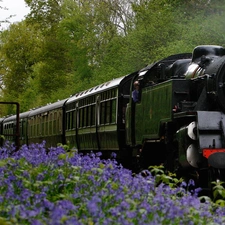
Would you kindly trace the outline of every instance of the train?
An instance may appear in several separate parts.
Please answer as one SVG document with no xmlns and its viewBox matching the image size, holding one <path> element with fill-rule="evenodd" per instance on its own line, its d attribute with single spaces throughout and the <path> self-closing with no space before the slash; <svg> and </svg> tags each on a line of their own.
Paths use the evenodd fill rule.
<svg viewBox="0 0 225 225">
<path fill-rule="evenodd" d="M 146 168 L 150 165 L 162 165 L 169 171 L 175 171 L 182 173 L 194 174 L 195 179 L 206 186 L 213 181 L 225 179 L 225 48 L 217 45 L 201 45 L 195 47 L 192 53 L 184 53 L 172 55 L 151 64 L 137 71 L 101 84 L 54 103 L 25 112 L 19 114 L 19 121 L 17 115 L 0 118 L 0 134 L 10 141 L 14 141 L 18 124 L 20 144 L 40 143 L 45 139 L 47 147 L 56 146 L 58 142 L 77 148 L 79 152 L 100 152 L 108 157 L 112 152 L 116 153 L 118 160 L 129 168 Z M 135 81 L 139 83 L 138 101 L 134 101 L 132 95 Z"/>
</svg>

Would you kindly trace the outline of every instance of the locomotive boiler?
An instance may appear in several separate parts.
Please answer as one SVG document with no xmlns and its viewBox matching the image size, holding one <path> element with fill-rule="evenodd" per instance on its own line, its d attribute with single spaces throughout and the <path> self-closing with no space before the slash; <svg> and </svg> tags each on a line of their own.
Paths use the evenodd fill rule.
<svg viewBox="0 0 225 225">
<path fill-rule="evenodd" d="M 193 53 L 188 53 L 173 55 L 152 64 L 140 70 L 122 77 L 109 81 L 78 93 L 64 100 L 21 114 L 20 123 L 20 141 L 27 144 L 44 140 L 49 147 L 61 143 L 75 147 L 81 152 L 100 151 L 106 156 L 113 152 L 117 153 L 117 159 L 129 168 L 146 168 L 150 165 L 163 164 L 167 170 L 183 174 L 194 174 L 197 181 L 206 186 L 213 180 L 225 180 L 225 67 L 225 47 L 210 45 L 205 45 L 194 48 Z M 0 119 L 0 130 L 2 135 L 7 136 L 13 141 L 12 136 L 15 132 L 16 120 L 15 116 Z M 133 86 L 135 82 L 139 84 L 138 101 L 132 99 Z"/>
</svg>

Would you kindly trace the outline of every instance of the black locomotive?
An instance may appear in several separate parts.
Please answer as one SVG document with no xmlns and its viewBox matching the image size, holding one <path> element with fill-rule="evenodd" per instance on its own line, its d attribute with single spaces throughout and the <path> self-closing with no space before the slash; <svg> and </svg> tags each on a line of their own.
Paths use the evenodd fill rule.
<svg viewBox="0 0 225 225">
<path fill-rule="evenodd" d="M 196 46 L 193 53 L 173 55 L 159 61 L 131 74 L 110 81 L 76 94 L 64 100 L 20 114 L 20 144 L 45 141 L 49 147 L 61 143 L 76 147 L 80 152 L 95 151 L 101 151 L 104 155 L 115 151 L 119 160 L 127 166 L 132 166 L 138 158 L 143 168 L 149 165 L 163 164 L 170 171 L 187 171 L 207 183 L 217 179 L 225 179 L 225 68 L 225 47 L 210 45 Z M 16 115 L 0 119 L 1 127 L 1 134 L 12 141 L 15 134 Z M 133 85 L 136 80 L 140 85 L 137 103 L 132 98 Z"/>
</svg>

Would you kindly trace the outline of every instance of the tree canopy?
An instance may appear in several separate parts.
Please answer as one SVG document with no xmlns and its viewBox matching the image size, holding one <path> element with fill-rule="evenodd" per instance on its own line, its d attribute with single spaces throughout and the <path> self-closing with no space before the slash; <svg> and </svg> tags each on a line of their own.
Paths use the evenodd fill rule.
<svg viewBox="0 0 225 225">
<path fill-rule="evenodd" d="M 30 8 L 30 12 L 24 21 L 10 25 L 8 29 L 0 32 L 0 75 L 1 101 L 20 101 L 22 111 L 68 97 L 72 94 L 111 79 L 122 76 L 142 68 L 148 64 L 169 55 L 184 52 L 191 52 L 196 45 L 213 44 L 225 46 L 223 30 L 225 23 L 225 6 L 221 1 L 195 0 L 190 1 L 172 0 L 82 0 L 24 0 Z M 0 113 L 4 115 L 14 112 L 10 106 L 4 106 Z"/>
</svg>

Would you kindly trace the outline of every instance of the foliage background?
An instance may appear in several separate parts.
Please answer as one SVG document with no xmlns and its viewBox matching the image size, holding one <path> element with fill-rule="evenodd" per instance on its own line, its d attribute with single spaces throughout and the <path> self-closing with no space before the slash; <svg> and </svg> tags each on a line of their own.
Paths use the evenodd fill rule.
<svg viewBox="0 0 225 225">
<path fill-rule="evenodd" d="M 26 111 L 35 107 L 66 98 L 75 93 L 111 79 L 122 76 L 137 70 L 157 60 L 172 54 L 187 52 L 192 52 L 194 47 L 198 45 L 212 44 L 225 46 L 224 30 L 225 24 L 225 4 L 218 0 L 193 0 L 189 1 L 175 0 L 59 0 L 24 0 L 31 10 L 29 14 L 24 21 L 10 25 L 8 29 L 0 31 L 0 101 L 18 101 L 21 106 L 21 111 Z M 15 112 L 13 106 L 3 106 L 0 111 L 1 116 Z"/>
</svg>

